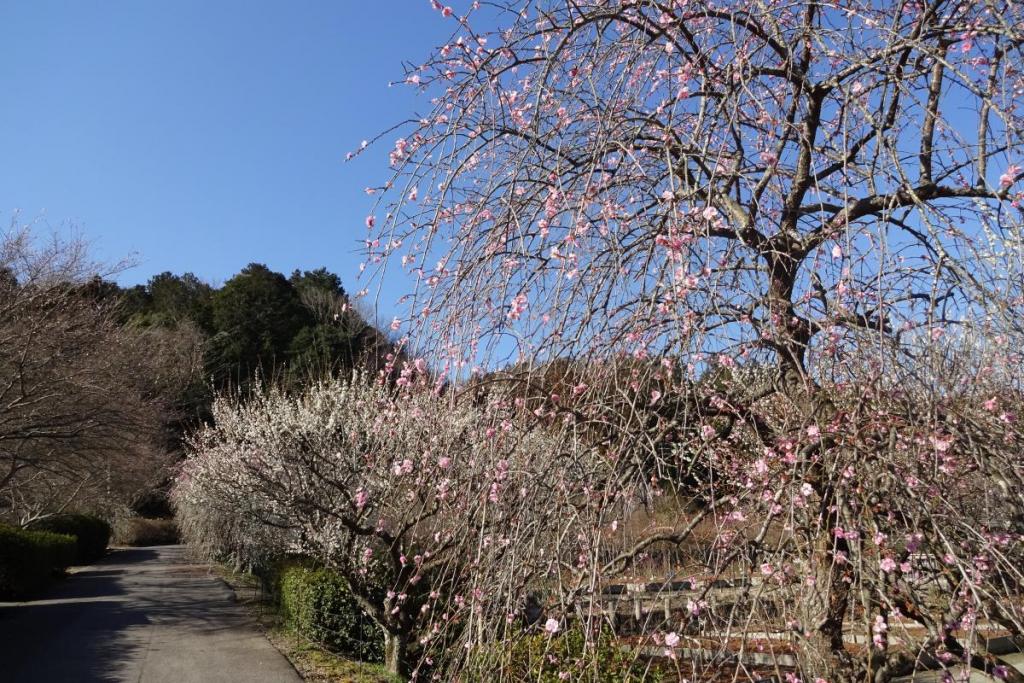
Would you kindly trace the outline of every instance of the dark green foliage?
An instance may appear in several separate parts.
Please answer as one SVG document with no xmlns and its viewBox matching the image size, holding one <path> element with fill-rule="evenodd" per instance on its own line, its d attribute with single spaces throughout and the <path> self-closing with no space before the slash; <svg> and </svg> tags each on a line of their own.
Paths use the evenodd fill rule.
<svg viewBox="0 0 1024 683">
<path fill-rule="evenodd" d="M 167 272 L 153 276 L 146 285 L 138 285 L 120 292 L 120 312 L 122 320 L 136 326 L 143 327 L 159 326 L 172 328 L 187 320 L 208 335 L 212 330 L 212 304 L 213 288 L 190 272 L 180 276 Z"/>
<path fill-rule="evenodd" d="M 74 563 L 76 548 L 75 539 L 71 536 L 42 531 L 33 531 L 0 525 L 0 599 L 17 599 L 26 597 L 40 590 L 55 576 Z"/>
<path fill-rule="evenodd" d="M 76 551 L 75 564 L 90 564 L 101 558 L 105 554 L 111 535 L 111 526 L 104 520 L 94 516 L 82 514 L 62 514 L 40 520 L 30 525 L 33 530 L 46 531 L 73 536 L 76 541 Z"/>
<path fill-rule="evenodd" d="M 84 283 L 74 288 L 75 292 L 84 299 L 97 304 L 115 303 L 118 299 L 120 295 L 120 289 L 116 283 L 106 280 L 99 276 L 94 276 Z"/>
<path fill-rule="evenodd" d="M 277 367 L 284 366 L 287 361 L 287 350 L 292 340 L 302 328 L 314 323 L 312 315 L 303 305 L 297 291 L 283 275 L 272 271 L 262 264 L 251 264 L 226 282 L 214 295 L 212 312 L 215 334 L 210 341 L 206 363 L 208 372 L 218 384 L 245 384 L 257 371 L 264 377 L 272 377 Z"/>
<path fill-rule="evenodd" d="M 181 412 L 193 421 L 207 419 L 212 389 L 245 388 L 258 374 L 262 380 L 278 380 L 297 387 L 312 379 L 351 370 L 385 338 L 347 306 L 347 297 L 339 277 L 323 268 L 308 271 L 294 270 L 289 277 L 254 262 L 216 289 L 189 273 L 180 276 L 167 272 L 155 276 L 147 283 L 118 291 L 120 318 L 126 324 L 144 328 L 159 327 L 174 329 L 187 322 L 205 337 L 204 372 L 180 399 Z"/>
<path fill-rule="evenodd" d="M 383 635 L 381 630 L 359 607 L 353 598 L 344 579 L 337 573 L 325 568 L 315 568 L 296 561 L 290 561 L 279 566 L 275 573 L 275 585 L 281 612 L 287 625 L 306 637 L 334 652 L 347 655 L 366 662 L 380 662 L 383 658 Z"/>
<path fill-rule="evenodd" d="M 510 680 L 527 680 L 542 683 L 560 683 L 559 673 L 571 672 L 573 680 L 585 680 L 597 683 L 620 683 L 646 681 L 653 683 L 661 680 L 659 673 L 652 668 L 649 661 L 636 658 L 632 652 L 619 646 L 611 633 L 606 630 L 586 641 L 584 632 L 579 628 L 571 628 L 552 637 L 544 633 L 524 634 L 507 652 L 498 653 L 498 657 L 508 657 L 505 670 L 511 673 Z"/>
<path fill-rule="evenodd" d="M 340 370 L 353 368 L 356 364 L 355 354 L 358 347 L 358 340 L 353 337 L 348 330 L 336 325 L 318 324 L 303 328 L 293 339 L 289 347 L 288 355 L 290 359 L 289 380 L 299 383 L 310 378 L 319 378 L 332 375 Z"/>
<path fill-rule="evenodd" d="M 190 273 L 179 276 L 166 272 L 153 277 L 147 287 L 153 313 L 149 324 L 160 324 L 166 326 L 173 326 L 183 321 L 190 321 L 207 334 L 212 331 L 212 303 L 214 292 L 213 288 Z"/>
<path fill-rule="evenodd" d="M 331 273 L 324 268 L 320 268 L 312 271 L 304 271 L 296 270 L 291 274 L 289 281 L 300 295 L 311 290 L 315 290 L 343 297 L 345 292 L 340 279 L 336 274 Z"/>
<path fill-rule="evenodd" d="M 287 351 L 288 365 L 288 382 L 294 385 L 301 385 L 306 381 L 332 375 L 339 371 L 354 368 L 357 363 L 357 355 L 362 345 L 359 335 L 362 331 L 362 325 L 352 325 L 353 313 L 341 316 L 341 304 L 346 301 L 344 289 L 338 276 L 322 268 L 312 271 L 294 271 L 289 280 L 311 317 L 309 322 L 290 341 Z"/>
<path fill-rule="evenodd" d="M 119 321 L 123 324 L 134 324 L 146 327 L 147 323 L 143 322 L 152 309 L 152 299 L 149 293 L 147 285 L 140 284 L 121 290 L 117 311 Z"/>
</svg>

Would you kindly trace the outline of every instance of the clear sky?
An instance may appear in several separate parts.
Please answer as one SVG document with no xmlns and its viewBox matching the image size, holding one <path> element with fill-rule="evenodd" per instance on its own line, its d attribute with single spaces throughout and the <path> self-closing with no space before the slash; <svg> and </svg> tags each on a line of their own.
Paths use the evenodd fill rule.
<svg viewBox="0 0 1024 683">
<path fill-rule="evenodd" d="M 347 287 L 354 291 L 363 221 L 373 203 L 363 188 L 386 181 L 390 137 L 372 153 L 345 164 L 346 151 L 430 104 L 406 87 L 387 87 L 403 78 L 403 60 L 419 62 L 455 28 L 422 0 L 173 0 L 8 0 L 0 3 L 0 211 L 4 223 L 18 209 L 23 223 L 38 219 L 59 230 L 71 225 L 94 245 L 94 254 L 107 262 L 135 254 L 138 265 L 120 276 L 121 283 L 134 284 L 162 271 L 193 272 L 210 282 L 219 283 L 253 260 L 280 271 L 325 266 L 341 275 Z"/>
</svg>

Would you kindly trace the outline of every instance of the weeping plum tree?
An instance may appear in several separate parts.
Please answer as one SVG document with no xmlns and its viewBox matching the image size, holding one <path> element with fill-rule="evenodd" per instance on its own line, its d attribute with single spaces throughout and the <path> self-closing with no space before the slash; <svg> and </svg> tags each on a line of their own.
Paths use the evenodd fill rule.
<svg viewBox="0 0 1024 683">
<path fill-rule="evenodd" d="M 685 631 L 726 647 L 754 647 L 754 631 L 785 638 L 797 657 L 795 676 L 814 681 L 884 680 L 923 663 L 981 666 L 1018 680 L 1020 675 L 987 659 L 976 636 L 997 628 L 1021 638 L 1022 436 L 1018 422 L 1024 296 L 1021 205 L 1024 174 L 1024 8 L 1017 2 L 745 2 L 524 0 L 435 8 L 453 29 L 451 40 L 405 78 L 432 103 L 390 151 L 394 175 L 381 189 L 378 211 L 366 219 L 369 270 L 401 269 L 415 279 L 406 321 L 411 338 L 454 378 L 508 361 L 527 368 L 566 358 L 605 380 L 575 383 L 536 409 L 592 438 L 579 440 L 620 471 L 586 492 L 627 521 L 657 501 L 678 500 L 677 512 L 607 557 L 598 552 L 620 534 L 566 517 L 564 536 L 586 536 L 592 555 L 560 566 L 561 603 L 584 618 L 587 592 L 625 572 L 655 547 L 692 545 L 698 530 L 710 531 L 694 571 L 710 580 L 727 572 L 749 572 L 751 588 L 727 610 L 697 596 L 685 622 L 664 624 L 670 649 Z M 704 472 L 682 488 L 679 471 Z"/>
</svg>

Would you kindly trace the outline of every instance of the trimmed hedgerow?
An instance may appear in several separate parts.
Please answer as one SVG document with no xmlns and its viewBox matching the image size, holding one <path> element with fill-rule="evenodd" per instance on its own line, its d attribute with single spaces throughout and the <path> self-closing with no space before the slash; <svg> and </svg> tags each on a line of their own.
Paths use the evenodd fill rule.
<svg viewBox="0 0 1024 683">
<path fill-rule="evenodd" d="M 74 563 L 76 550 L 75 537 L 44 531 L 33 531 L 0 525 L 0 598 L 7 599 L 25 597 L 41 589 L 55 576 Z"/>
<path fill-rule="evenodd" d="M 111 535 L 111 526 L 104 520 L 94 516 L 82 514 L 62 514 L 40 520 L 31 525 L 31 529 L 70 535 L 76 539 L 76 564 L 89 564 L 99 559 L 105 554 Z"/>
<path fill-rule="evenodd" d="M 553 636 L 543 633 L 525 634 L 503 653 L 499 653 L 499 657 L 504 657 L 504 666 L 512 674 L 510 680 L 518 679 L 546 683 L 558 683 L 563 680 L 566 672 L 571 672 L 573 679 L 593 681 L 597 683 L 626 683 L 634 681 L 647 681 L 654 682 L 663 680 L 661 675 L 648 661 L 635 658 L 631 652 L 622 649 L 608 630 L 602 629 L 587 639 L 581 628 L 575 627 Z"/>
<path fill-rule="evenodd" d="M 292 561 L 276 567 L 274 583 L 281 613 L 287 626 L 313 641 L 334 652 L 350 656 L 365 662 L 380 662 L 383 658 L 383 635 L 381 630 L 363 611 L 354 600 L 344 579 L 336 572 L 323 568 L 316 568 Z"/>
</svg>

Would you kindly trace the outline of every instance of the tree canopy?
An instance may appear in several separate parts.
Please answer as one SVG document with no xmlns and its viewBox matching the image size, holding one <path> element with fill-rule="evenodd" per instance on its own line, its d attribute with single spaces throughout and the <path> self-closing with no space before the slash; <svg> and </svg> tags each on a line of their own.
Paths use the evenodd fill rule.
<svg viewBox="0 0 1024 683">
<path fill-rule="evenodd" d="M 431 99 L 389 150 L 393 174 L 374 191 L 380 203 L 367 218 L 367 266 L 381 278 L 399 268 L 414 278 L 404 322 L 418 349 L 455 378 L 510 363 L 539 376 L 553 359 L 568 359 L 584 367 L 569 392 L 514 398 L 537 427 L 575 425 L 568 450 L 599 451 L 618 472 L 573 493 L 603 514 L 566 519 L 562 539 L 586 537 L 591 555 L 580 559 L 566 540 L 558 576 L 562 612 L 596 629 L 592 595 L 658 546 L 681 553 L 700 547 L 685 569 L 715 580 L 735 570 L 765 591 L 713 610 L 694 596 L 691 614 L 674 625 L 728 656 L 730 637 L 760 648 L 754 632 L 786 627 L 799 681 L 884 681 L 914 668 L 920 655 L 982 668 L 962 624 L 996 624 L 1021 638 L 1022 559 L 1024 475 L 1018 454 L 1024 307 L 1024 70 L 1024 13 L 1017 2 L 748 2 L 512 0 L 477 4 L 464 16 L 437 2 L 439 15 L 454 22 L 451 41 L 408 69 L 406 83 Z M 699 472 L 696 488 L 669 497 L 664 474 Z M 648 521 L 642 532 L 612 532 L 593 521 L 609 517 Z M 493 590 L 480 603 L 516 604 L 522 593 Z M 871 634 L 868 647 L 853 650 L 856 634 Z M 468 653 L 485 638 L 476 631 L 465 642 Z M 546 384 L 523 380 L 524 392 Z M 665 448 L 667 433 L 682 447 Z"/>
<path fill-rule="evenodd" d="M 205 384 L 216 388 L 248 386 L 256 377 L 299 384 L 314 376 L 351 371 L 373 355 L 375 368 L 383 335 L 352 308 L 339 276 L 323 268 L 307 271 L 294 270 L 289 277 L 253 262 L 216 288 L 190 273 L 178 275 L 167 272 L 156 275 L 145 284 L 119 290 L 121 319 L 128 325 L 145 328 L 158 327 L 173 329 L 186 323 L 206 337 L 204 359 Z"/>
</svg>

